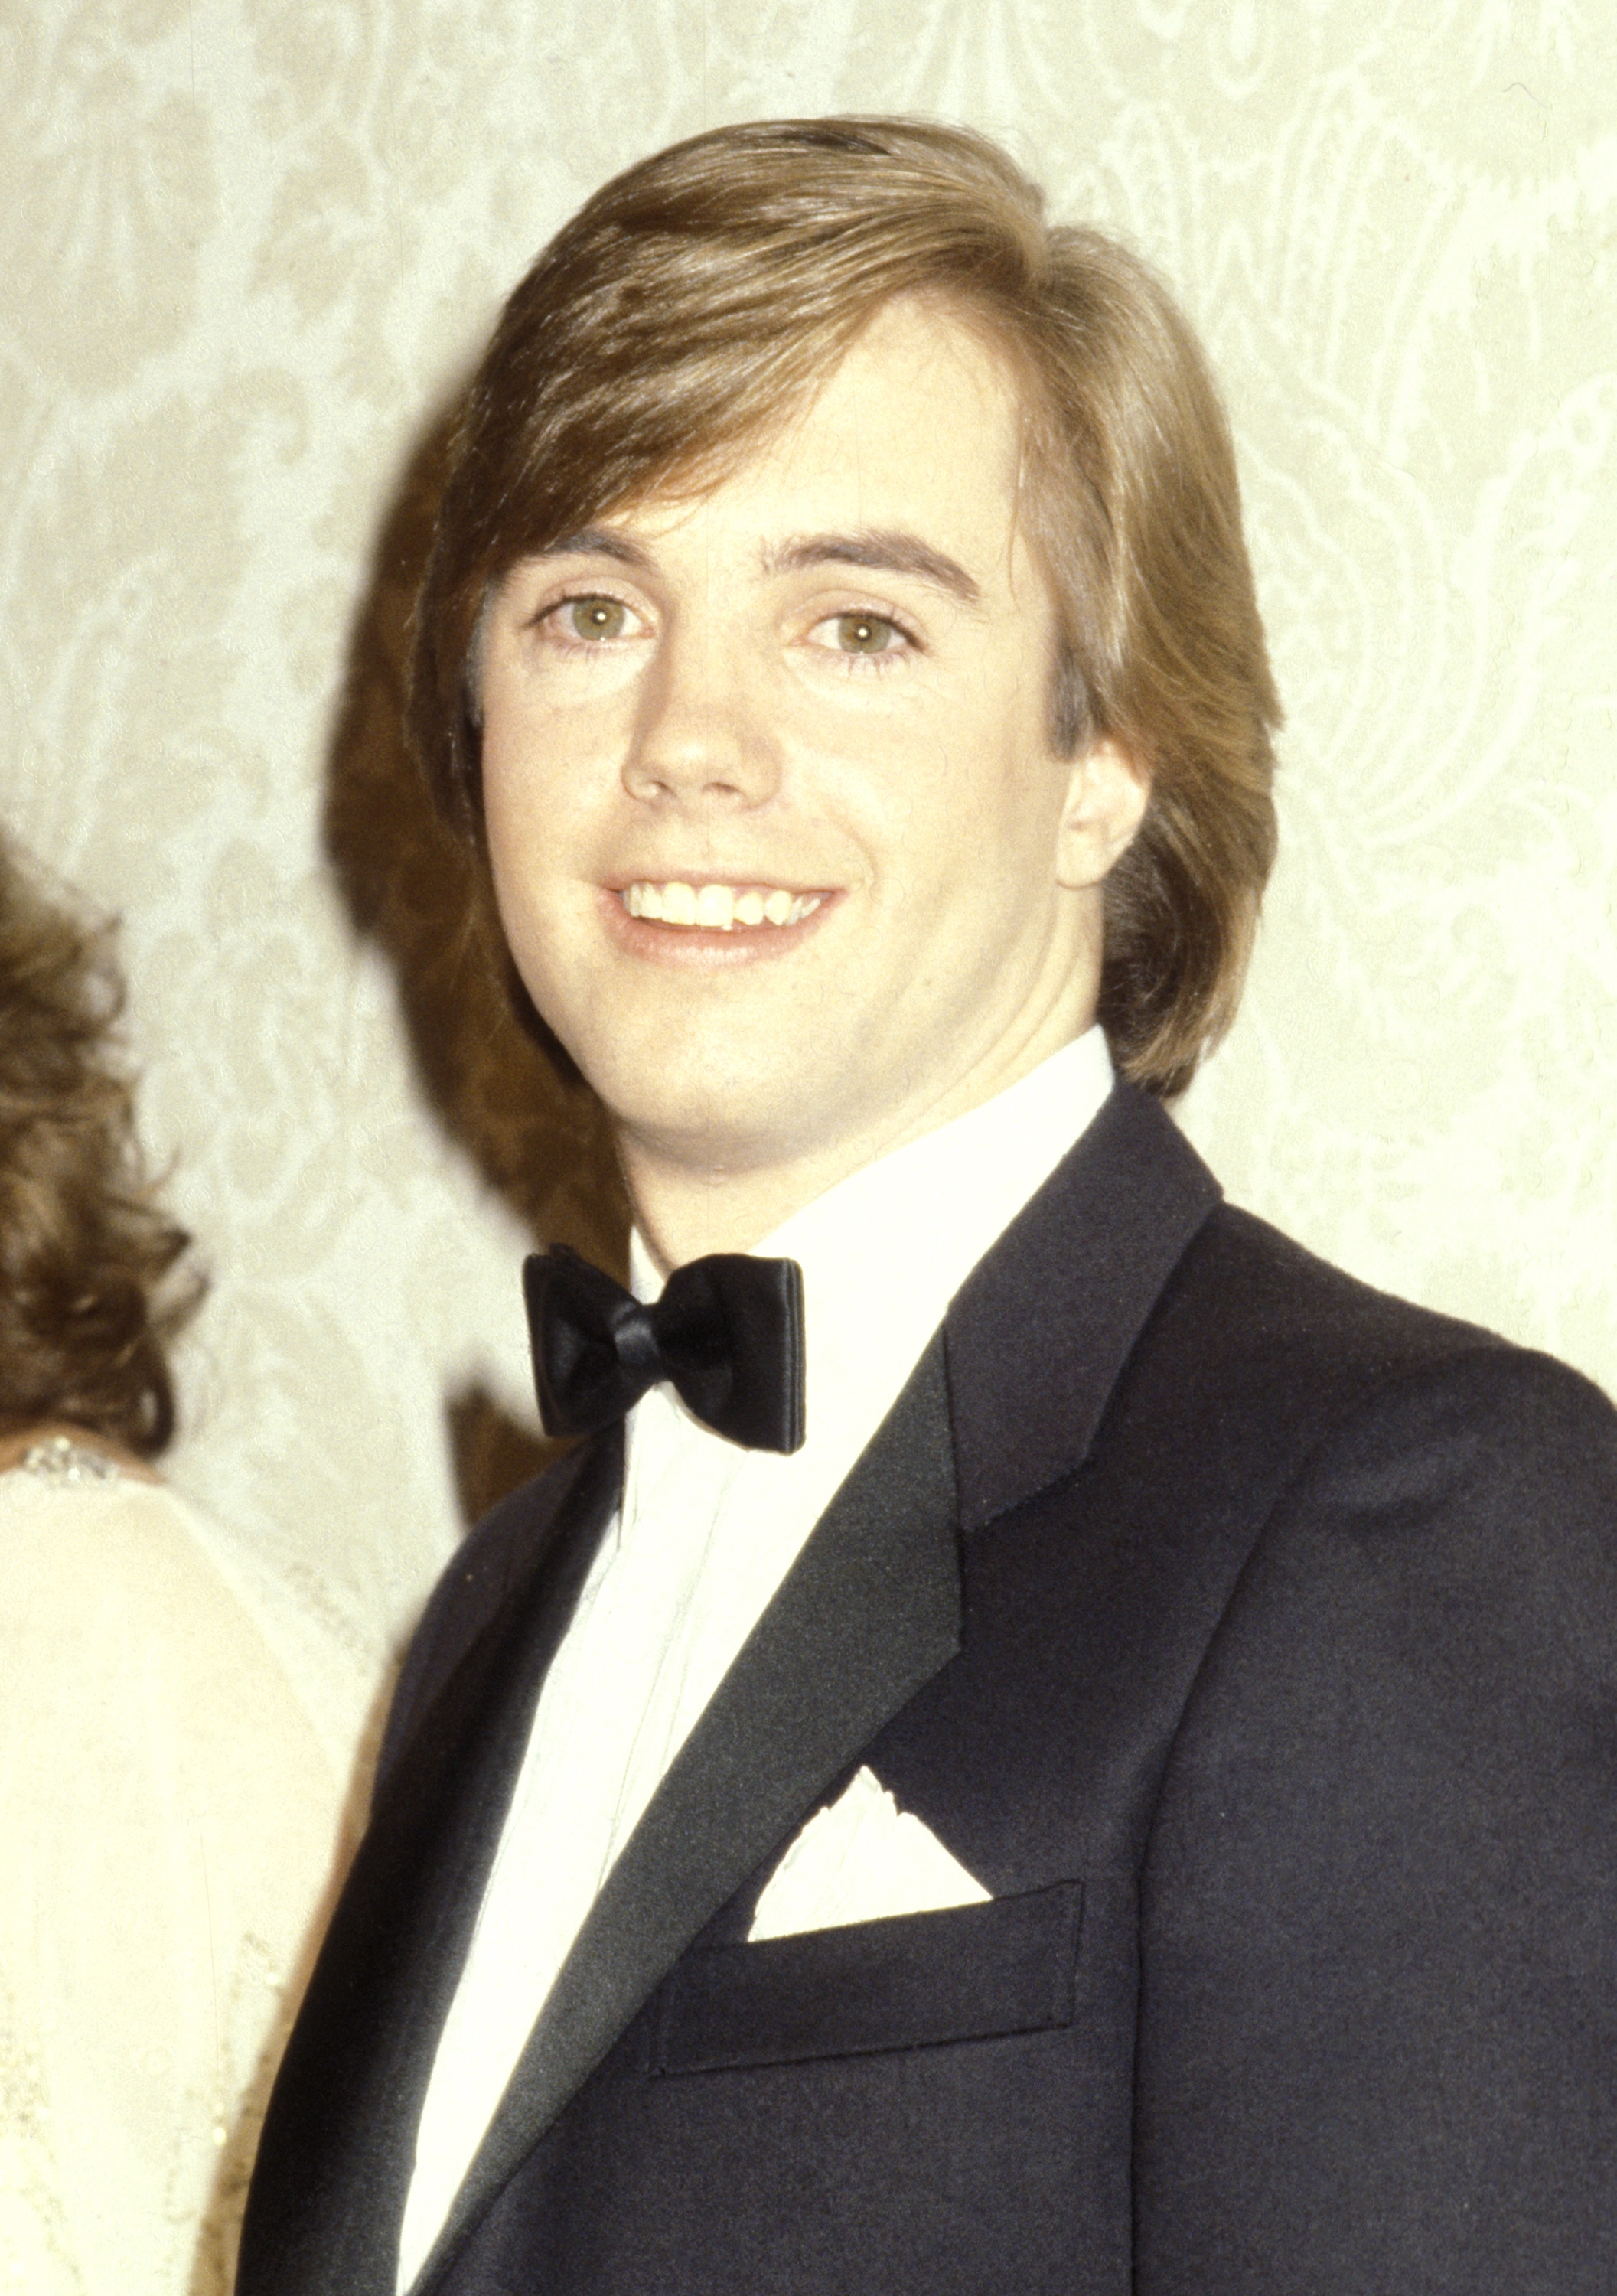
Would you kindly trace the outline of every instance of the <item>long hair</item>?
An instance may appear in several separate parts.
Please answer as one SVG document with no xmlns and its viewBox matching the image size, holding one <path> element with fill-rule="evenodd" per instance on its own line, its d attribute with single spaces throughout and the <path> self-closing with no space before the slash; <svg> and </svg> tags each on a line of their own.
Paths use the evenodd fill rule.
<svg viewBox="0 0 1617 2296">
<path fill-rule="evenodd" d="M 190 1239 L 160 1212 L 143 1172 L 135 1140 L 131 1086 L 119 1061 L 114 1032 L 123 996 L 107 927 L 88 926 L 45 897 L 0 841 L 0 1433 L 12 1434 L 49 1420 L 65 1420 L 152 1457 L 170 1439 L 176 1414 L 166 1347 L 199 1300 L 201 1282 L 177 1268 Z"/>
<path fill-rule="evenodd" d="M 1109 734 L 1151 778 L 1144 827 L 1106 883 L 1100 1014 L 1123 1070 L 1155 1093 L 1177 1093 L 1233 1017 L 1275 843 L 1272 734 L 1280 718 L 1242 531 L 1233 445 L 1204 354 L 1167 291 L 1143 260 L 1096 230 L 1048 226 L 1040 192 L 997 145 L 969 131 L 912 120 L 850 118 L 755 123 L 713 131 L 647 160 L 605 185 L 559 234 L 513 294 L 462 406 L 416 623 L 409 712 L 412 740 L 442 807 L 476 842 L 480 838 L 477 632 L 489 588 L 516 562 L 625 502 L 718 479 L 800 406 L 877 308 L 900 296 L 927 297 L 980 333 L 1012 372 L 1022 417 L 1021 512 L 1055 597 L 1060 637 L 1049 674 L 1053 726 L 1063 754 Z"/>
</svg>

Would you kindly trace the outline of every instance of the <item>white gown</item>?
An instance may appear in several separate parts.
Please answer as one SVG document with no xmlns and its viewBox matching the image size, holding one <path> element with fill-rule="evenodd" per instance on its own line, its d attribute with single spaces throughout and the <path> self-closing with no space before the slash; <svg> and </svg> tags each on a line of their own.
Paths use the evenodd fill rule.
<svg viewBox="0 0 1617 2296">
<path fill-rule="evenodd" d="M 226 1534 L 158 1485 L 133 1478 L 70 1480 L 21 1468 L 0 1474 L 0 2296 L 224 2296 L 230 2287 L 241 2205 L 270 2079 L 347 1842 L 343 1815 L 365 1714 L 379 1690 L 373 1669 L 315 1620 Z"/>
</svg>

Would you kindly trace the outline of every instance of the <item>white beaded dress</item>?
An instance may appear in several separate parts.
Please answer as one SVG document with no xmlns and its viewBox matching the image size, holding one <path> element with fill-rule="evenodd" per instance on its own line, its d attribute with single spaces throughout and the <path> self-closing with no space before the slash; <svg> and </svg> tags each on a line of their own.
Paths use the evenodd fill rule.
<svg viewBox="0 0 1617 2296">
<path fill-rule="evenodd" d="M 0 1476 L 0 2296 L 226 2296 L 237 2223 L 267 2087 L 341 1860 L 358 1740 L 379 1687 L 373 1670 L 227 1533 L 159 1484 L 112 1471 L 95 1454 L 56 1441 Z"/>
</svg>

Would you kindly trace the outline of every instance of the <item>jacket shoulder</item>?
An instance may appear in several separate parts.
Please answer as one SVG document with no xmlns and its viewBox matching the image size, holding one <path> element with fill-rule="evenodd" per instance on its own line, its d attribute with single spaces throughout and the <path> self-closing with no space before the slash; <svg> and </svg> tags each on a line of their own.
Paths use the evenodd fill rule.
<svg viewBox="0 0 1617 2296">
<path fill-rule="evenodd" d="M 1166 1753 L 1142 1873 L 1137 2183 L 1139 2284 L 1153 2291 L 1423 2286 L 1579 2291 L 1607 2285 L 1615 2090 L 1593 2033 L 1610 2033 L 1610 1907 L 1617 1886 L 1611 1716 L 1617 1711 L 1617 1414 L 1596 1386 L 1557 1360 L 1369 1291 L 1240 1214 L 1210 1224 L 1205 1267 L 1186 1270 L 1191 1292 L 1216 1275 L 1235 1331 L 1212 1335 L 1227 1373 L 1256 1360 L 1286 1427 L 1284 1460 L 1252 1511 L 1252 1540 L 1207 1640 Z M 1259 1392 L 1235 1377 L 1227 1407 L 1239 1418 Z"/>
<path fill-rule="evenodd" d="M 1468 1322 L 1379 1291 L 1319 1258 L 1252 1213 L 1220 1204 L 1194 1242 L 1163 1306 L 1170 1321 L 1178 1309 L 1202 1327 L 1203 1344 L 1223 1372 L 1238 1362 L 1276 1412 L 1326 1392 L 1349 1414 L 1367 1403 L 1431 1384 L 1467 1390 L 1519 1419 L 1514 1432 L 1531 1437 L 1533 1425 L 1580 1426 L 1599 1436 L 1617 1424 L 1610 1399 L 1596 1383 L 1560 1360 Z"/>
<path fill-rule="evenodd" d="M 1249 1214 L 1219 1206 L 1183 1254 L 1110 1398 L 1090 1461 L 1096 1501 L 1128 1520 L 1153 1523 L 1175 1553 L 1194 1548 L 1192 1575 L 1202 1589 L 1208 1633 L 1256 1554 L 1291 1551 L 1301 1519 L 1294 1503 L 1350 1484 L 1374 1511 L 1374 1478 L 1452 1478 L 1463 1459 L 1479 1484 L 1456 1522 L 1497 1520 L 1498 1497 L 1482 1505 L 1482 1489 L 1541 1493 L 1534 1513 L 1572 1524 L 1583 1511 L 1555 1498 L 1613 1454 L 1617 1416 L 1599 1390 L 1570 1367 L 1473 1325 L 1384 1294 L 1325 1262 Z"/>
<path fill-rule="evenodd" d="M 1481 1327 L 1383 1292 L 1327 1262 L 1251 1213 L 1220 1203 L 1192 1242 L 1164 1292 L 1147 1336 L 1146 1358 L 1166 1360 L 1183 1387 L 1202 1393 L 1226 1419 L 1235 1411 L 1260 1412 L 1275 1431 L 1323 1429 L 1378 1392 L 1460 1363 L 1493 1365 L 1493 1375 L 1508 1382 L 1523 1376 L 1569 1382 L 1596 1400 L 1600 1392 L 1573 1372 Z"/>
<path fill-rule="evenodd" d="M 1219 1295 L 1221 1311 L 1248 1344 L 1295 1346 L 1315 1333 L 1320 1349 L 1334 1355 L 1346 1349 L 1370 1365 L 1427 1359 L 1483 1349 L 1508 1349 L 1512 1343 L 1482 1327 L 1383 1292 L 1321 1258 L 1265 1220 L 1238 1207 L 1222 1202 L 1216 1207 L 1186 1255 L 1179 1279 L 1189 1291 L 1208 1286 Z"/>
</svg>

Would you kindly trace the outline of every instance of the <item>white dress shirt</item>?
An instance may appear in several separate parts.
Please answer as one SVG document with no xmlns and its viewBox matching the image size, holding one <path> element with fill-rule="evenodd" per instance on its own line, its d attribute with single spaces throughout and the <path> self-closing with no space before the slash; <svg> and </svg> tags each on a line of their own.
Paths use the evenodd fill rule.
<svg viewBox="0 0 1617 2296">
<path fill-rule="evenodd" d="M 1095 1027 L 996 1098 L 849 1177 L 789 1219 L 757 1250 L 798 1259 L 804 1274 L 807 1440 L 794 1455 L 747 1450 L 705 1429 L 664 1385 L 651 1390 L 628 1417 L 624 1493 L 546 1677 L 461 1980 L 443 2030 L 422 2115 L 402 2231 L 398 2289 L 408 2289 L 437 2236 L 554 1979 L 618 1853 L 829 1502 L 886 1414 L 961 1283 L 1099 1110 L 1113 1080 L 1104 1037 Z M 660 1288 L 639 1237 L 631 1245 L 631 1284 L 641 1299 Z"/>
</svg>

